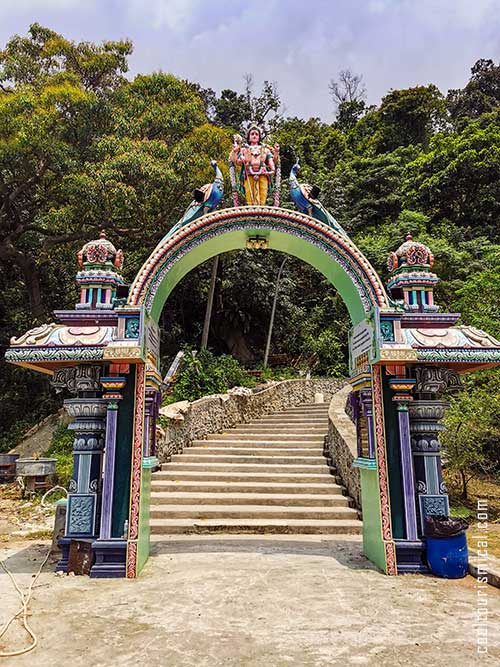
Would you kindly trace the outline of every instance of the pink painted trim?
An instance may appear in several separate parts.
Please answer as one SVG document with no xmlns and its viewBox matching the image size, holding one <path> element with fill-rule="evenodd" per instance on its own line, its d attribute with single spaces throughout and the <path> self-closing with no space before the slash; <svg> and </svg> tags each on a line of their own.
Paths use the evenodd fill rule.
<svg viewBox="0 0 500 667">
<path fill-rule="evenodd" d="M 382 537 L 385 542 L 385 549 L 387 574 L 397 574 L 394 545 L 392 539 L 392 528 L 390 510 L 390 502 L 386 454 L 385 429 L 383 411 L 382 382 L 381 378 L 382 366 L 377 366 L 372 369 L 374 421 L 376 437 L 376 452 L 378 468 L 381 513 L 382 529 Z"/>
<path fill-rule="evenodd" d="M 133 541 L 138 539 L 139 528 L 140 494 L 142 462 L 142 452 L 144 413 L 145 390 L 145 364 L 137 364 L 134 418 L 134 431 L 132 451 L 132 459 L 130 503 L 128 540 Z M 136 577 L 137 545 L 130 542 L 127 549 L 127 577 L 131 578 Z"/>
</svg>

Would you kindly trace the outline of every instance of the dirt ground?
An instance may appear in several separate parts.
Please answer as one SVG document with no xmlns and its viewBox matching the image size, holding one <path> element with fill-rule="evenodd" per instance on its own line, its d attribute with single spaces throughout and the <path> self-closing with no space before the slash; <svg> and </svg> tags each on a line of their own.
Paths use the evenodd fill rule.
<svg viewBox="0 0 500 667">
<path fill-rule="evenodd" d="M 78 666 L 115 667 L 141 664 L 148 667 L 262 667 L 356 665 L 393 666 L 428 664 L 438 667 L 500 664 L 500 590 L 487 587 L 488 629 L 488 654 L 478 655 L 476 623 L 478 604 L 476 581 L 471 577 L 455 581 L 415 575 L 391 577 L 380 574 L 362 555 L 359 537 L 339 538 L 287 536 L 216 538 L 194 536 L 153 544 L 153 554 L 138 580 L 92 580 L 86 577 L 56 576 L 48 564 L 34 593 L 30 621 L 39 639 L 39 646 L 26 656 L 4 659 L 1 665 L 46 667 Z M 0 545 L 0 556 L 22 584 L 26 587 L 46 552 L 48 543 L 11 542 Z M 8 577 L 0 570 L 0 625 L 19 607 L 15 592 Z M 0 651 L 22 647 L 26 637 L 16 624 L 0 642 Z"/>
</svg>

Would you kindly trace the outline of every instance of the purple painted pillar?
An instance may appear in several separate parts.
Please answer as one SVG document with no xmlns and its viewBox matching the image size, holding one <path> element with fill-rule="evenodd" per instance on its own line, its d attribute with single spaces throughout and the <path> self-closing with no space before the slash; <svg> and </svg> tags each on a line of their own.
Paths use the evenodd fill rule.
<svg viewBox="0 0 500 667">
<path fill-rule="evenodd" d="M 406 530 L 406 540 L 413 541 L 418 540 L 416 507 L 415 478 L 411 446 L 408 404 L 412 399 L 411 392 L 415 384 L 415 380 L 402 377 L 394 377 L 389 380 L 389 385 L 394 392 L 393 401 L 397 404 L 399 431 L 400 455 Z"/>
<path fill-rule="evenodd" d="M 401 466 L 405 507 L 406 539 L 413 541 L 417 540 L 417 522 L 415 497 L 415 479 L 414 474 L 410 439 L 409 416 L 408 407 L 407 403 L 401 402 L 397 405 L 398 413 L 400 442 Z"/>
<path fill-rule="evenodd" d="M 100 533 L 99 540 L 107 540 L 111 538 L 111 534 L 113 507 L 113 498 L 115 467 L 118 403 L 122 396 L 119 391 L 125 386 L 126 380 L 124 377 L 106 377 L 101 379 L 101 383 L 106 392 L 103 396 L 107 401 L 106 439 L 105 442 L 105 458 L 103 482 Z"/>
<path fill-rule="evenodd" d="M 372 393 L 371 388 L 362 388 L 359 393 L 363 414 L 366 419 L 368 446 L 368 456 L 371 460 L 375 458 L 375 442 L 373 426 L 373 414 Z"/>
</svg>

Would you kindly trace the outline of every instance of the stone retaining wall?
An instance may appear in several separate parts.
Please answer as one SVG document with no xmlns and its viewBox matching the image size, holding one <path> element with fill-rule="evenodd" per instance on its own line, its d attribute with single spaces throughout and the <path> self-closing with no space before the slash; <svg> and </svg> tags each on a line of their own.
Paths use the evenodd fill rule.
<svg viewBox="0 0 500 667">
<path fill-rule="evenodd" d="M 181 452 L 184 447 L 190 445 L 194 440 L 205 439 L 209 433 L 217 433 L 273 412 L 279 411 L 306 402 L 314 402 L 315 393 L 323 393 L 325 402 L 329 400 L 346 382 L 342 379 L 321 378 L 308 380 L 301 379 L 279 382 L 258 392 L 241 393 L 240 388 L 225 394 L 214 395 L 202 398 L 192 403 L 173 404 L 167 407 L 169 413 L 174 414 L 178 405 L 177 418 L 161 419 L 162 431 L 158 437 L 157 454 L 160 462 L 167 462 L 173 454 Z"/>
<path fill-rule="evenodd" d="M 353 462 L 357 455 L 356 427 L 345 411 L 346 402 L 349 394 L 352 389 L 349 384 L 333 395 L 329 408 L 329 427 L 327 439 L 327 448 L 344 486 L 353 500 L 357 508 L 361 509 L 361 493 L 359 469 L 351 467 Z"/>
</svg>

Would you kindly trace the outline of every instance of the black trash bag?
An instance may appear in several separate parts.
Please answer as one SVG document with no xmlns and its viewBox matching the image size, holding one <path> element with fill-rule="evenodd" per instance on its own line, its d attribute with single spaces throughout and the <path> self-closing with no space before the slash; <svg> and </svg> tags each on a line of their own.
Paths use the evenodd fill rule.
<svg viewBox="0 0 500 667">
<path fill-rule="evenodd" d="M 468 528 L 468 523 L 465 519 L 458 517 L 450 517 L 443 515 L 430 515 L 425 518 L 425 532 L 426 536 L 431 537 L 446 538 L 458 535 Z"/>
</svg>

